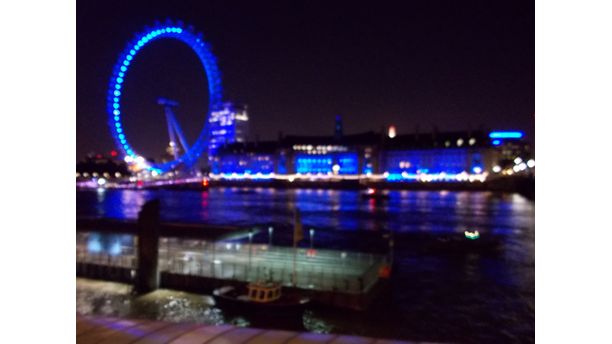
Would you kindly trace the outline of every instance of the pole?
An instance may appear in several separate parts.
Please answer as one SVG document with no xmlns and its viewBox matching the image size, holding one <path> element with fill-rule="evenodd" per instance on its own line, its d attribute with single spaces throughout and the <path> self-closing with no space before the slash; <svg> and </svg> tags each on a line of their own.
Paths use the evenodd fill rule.
<svg viewBox="0 0 612 344">
<path fill-rule="evenodd" d="M 274 231 L 273 227 L 270 226 L 268 229 L 269 237 L 269 246 L 272 246 L 272 239 L 273 229 Z"/>
<path fill-rule="evenodd" d="M 310 248 L 313 249 L 313 243 L 314 231 L 315 233 L 314 229 L 311 228 L 309 232 L 310 234 Z"/>
<path fill-rule="evenodd" d="M 296 267 L 297 249 L 297 243 L 294 239 L 293 247 L 294 251 L 293 258 L 293 267 L 292 280 L 292 284 L 295 288 L 296 286 Z"/>
<path fill-rule="evenodd" d="M 249 268 L 248 275 L 250 275 L 251 268 L 252 256 L 252 235 L 253 237 L 252 231 L 249 231 L 249 257 L 248 264 Z"/>
</svg>

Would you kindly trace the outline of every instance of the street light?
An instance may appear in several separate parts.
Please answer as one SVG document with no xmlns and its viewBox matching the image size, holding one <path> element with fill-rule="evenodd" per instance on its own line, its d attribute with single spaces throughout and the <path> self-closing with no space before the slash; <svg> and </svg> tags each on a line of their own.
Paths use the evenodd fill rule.
<svg viewBox="0 0 612 344">
<path fill-rule="evenodd" d="M 253 234 L 252 230 L 249 230 L 249 235 L 248 233 L 249 241 L 249 259 L 248 263 L 249 267 L 249 275 L 250 273 L 251 268 L 252 254 L 252 242 Z"/>
<path fill-rule="evenodd" d="M 274 228 L 270 226 L 268 229 L 269 237 L 269 245 L 272 246 L 272 237 L 274 229 Z"/>
<path fill-rule="evenodd" d="M 310 234 L 310 247 L 312 250 L 313 246 L 313 239 L 315 231 L 315 230 L 311 228 L 309 232 Z"/>
</svg>

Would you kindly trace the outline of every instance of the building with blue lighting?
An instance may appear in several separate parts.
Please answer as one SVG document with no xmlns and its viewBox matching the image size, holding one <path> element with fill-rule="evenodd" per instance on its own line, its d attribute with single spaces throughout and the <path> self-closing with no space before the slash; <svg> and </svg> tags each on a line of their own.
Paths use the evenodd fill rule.
<svg viewBox="0 0 612 344">
<path fill-rule="evenodd" d="M 276 177 L 284 175 L 323 177 L 355 177 L 382 176 L 389 181 L 423 180 L 424 176 L 434 176 L 434 181 L 455 181 L 471 175 L 476 176 L 490 175 L 509 160 L 528 151 L 522 132 L 494 132 L 476 131 L 417 133 L 398 135 L 394 131 L 392 136 L 384 132 L 367 132 L 358 134 L 342 135 L 336 130 L 333 136 L 290 136 L 280 137 L 277 141 L 257 142 L 237 142 L 220 147 L 217 154 L 212 161 L 212 173 L 219 175 L 231 175 L 235 177 L 254 175 Z"/>
<path fill-rule="evenodd" d="M 224 103 L 212 110 L 209 119 L 209 145 L 208 147 L 209 161 L 213 161 L 219 147 L 226 144 L 237 142 L 239 143 L 247 141 L 248 131 L 248 123 L 249 119 L 247 106 L 241 106 L 230 103 Z"/>
</svg>

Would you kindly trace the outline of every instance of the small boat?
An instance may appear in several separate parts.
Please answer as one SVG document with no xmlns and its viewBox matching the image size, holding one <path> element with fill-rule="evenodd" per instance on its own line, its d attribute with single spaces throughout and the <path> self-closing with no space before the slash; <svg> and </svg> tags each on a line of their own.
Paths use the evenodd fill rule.
<svg viewBox="0 0 612 344">
<path fill-rule="evenodd" d="M 236 309 L 245 312 L 264 313 L 267 315 L 285 315 L 289 313 L 301 314 L 305 307 L 310 302 L 309 298 L 296 295 L 283 295 L 281 292 L 282 287 L 279 283 L 271 282 L 253 282 L 244 287 L 225 286 L 214 290 L 213 295 L 217 304 L 223 308 Z"/>
<path fill-rule="evenodd" d="M 369 188 L 363 193 L 362 194 L 362 198 L 366 199 L 385 200 L 389 198 L 390 197 L 386 194 L 382 193 L 373 188 Z"/>
</svg>

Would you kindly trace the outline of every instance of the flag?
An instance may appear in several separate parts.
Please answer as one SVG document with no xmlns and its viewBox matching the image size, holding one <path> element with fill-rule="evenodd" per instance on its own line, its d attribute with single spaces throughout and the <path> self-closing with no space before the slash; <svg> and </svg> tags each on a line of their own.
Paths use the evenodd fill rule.
<svg viewBox="0 0 612 344">
<path fill-rule="evenodd" d="M 299 209 L 295 208 L 294 230 L 293 237 L 293 245 L 296 246 L 299 241 L 300 241 L 304 238 L 303 233 L 302 225 L 300 216 Z"/>
</svg>

